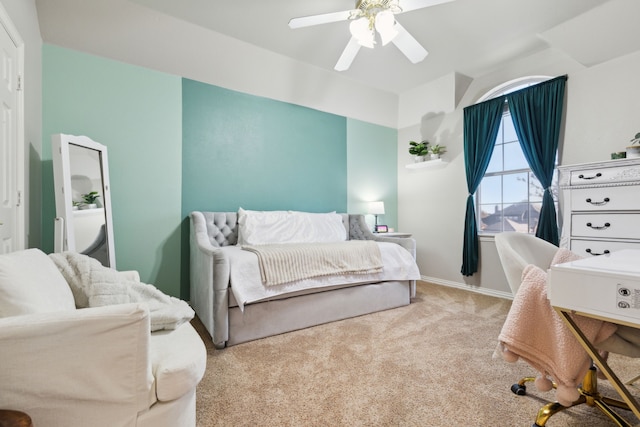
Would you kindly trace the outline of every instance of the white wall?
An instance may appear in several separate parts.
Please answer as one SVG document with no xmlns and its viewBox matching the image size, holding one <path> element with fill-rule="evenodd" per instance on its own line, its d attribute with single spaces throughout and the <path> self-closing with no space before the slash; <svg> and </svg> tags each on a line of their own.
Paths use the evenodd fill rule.
<svg viewBox="0 0 640 427">
<path fill-rule="evenodd" d="M 35 0 L 1 0 L 2 5 L 9 15 L 25 45 L 24 53 L 25 57 L 25 73 L 23 81 L 24 95 L 24 108 L 25 112 L 24 125 L 26 181 L 25 186 L 28 190 L 29 197 L 26 201 L 28 237 L 27 246 L 32 247 L 39 246 L 41 235 L 41 167 L 40 163 L 42 118 L 41 116 L 42 104 L 41 100 L 42 96 L 42 68 L 41 53 L 42 41 L 39 28 Z"/>
<path fill-rule="evenodd" d="M 569 76 L 567 83 L 567 95 L 568 105 L 566 113 L 567 124 L 564 147 L 561 164 L 569 164 L 596 161 L 610 158 L 610 152 L 624 151 L 630 140 L 640 129 L 640 52 L 636 52 Z"/>
<path fill-rule="evenodd" d="M 432 99 L 443 93 L 441 87 L 424 87 L 422 96 L 430 101 L 431 110 L 426 109 L 421 112 L 421 122 L 399 129 L 398 148 L 398 192 L 399 230 L 413 233 L 417 241 L 418 263 L 423 277 L 439 283 L 468 288 L 474 288 L 490 294 L 505 295 L 510 293 L 491 237 L 481 239 L 480 272 L 468 279 L 461 274 L 464 219 L 467 193 L 463 153 L 463 108 L 476 102 L 478 98 L 494 87 L 509 80 L 529 75 L 542 75 L 557 76 L 567 74 L 564 144 L 560 156 L 562 165 L 610 159 L 610 152 L 623 151 L 628 141 L 640 128 L 640 51 L 590 68 L 585 67 L 558 51 L 549 49 L 497 71 L 474 79 L 454 111 L 450 113 L 444 113 L 452 95 L 448 93 L 440 105 Z M 421 138 L 446 145 L 448 150 L 444 157 L 449 162 L 445 167 L 431 170 L 408 170 L 404 166 L 412 161 L 407 149 L 409 140 Z M 414 110 L 408 115 L 401 115 L 398 121 L 403 122 L 416 115 Z M 404 111 L 403 100 L 408 98 L 401 96 L 400 111 Z"/>
</svg>

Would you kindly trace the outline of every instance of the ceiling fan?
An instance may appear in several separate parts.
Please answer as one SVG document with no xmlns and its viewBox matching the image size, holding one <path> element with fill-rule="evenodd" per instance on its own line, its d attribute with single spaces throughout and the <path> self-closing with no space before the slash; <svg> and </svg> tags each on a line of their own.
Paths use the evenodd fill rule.
<svg viewBox="0 0 640 427">
<path fill-rule="evenodd" d="M 391 42 L 413 63 L 417 63 L 423 60 L 428 53 L 420 43 L 403 27 L 395 19 L 394 15 L 453 1 L 455 0 L 357 0 L 356 9 L 343 11 L 310 16 L 294 18 L 289 21 L 289 27 L 293 29 L 334 22 L 351 20 L 350 31 L 352 36 L 333 69 L 343 71 L 349 68 L 359 50 L 362 46 L 373 48 L 375 44 L 375 32 L 379 33 L 382 44 L 385 45 Z"/>
</svg>

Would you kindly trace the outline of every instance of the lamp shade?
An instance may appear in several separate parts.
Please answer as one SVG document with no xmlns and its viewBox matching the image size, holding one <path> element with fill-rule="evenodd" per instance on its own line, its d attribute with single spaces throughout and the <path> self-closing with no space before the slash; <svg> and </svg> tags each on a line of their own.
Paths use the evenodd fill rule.
<svg viewBox="0 0 640 427">
<path fill-rule="evenodd" d="M 375 27 L 380 34 L 383 45 L 386 45 L 391 41 L 398 35 L 398 31 L 394 28 L 395 24 L 395 18 L 392 12 L 387 10 L 378 13 L 375 18 Z"/>
<path fill-rule="evenodd" d="M 384 202 L 380 201 L 376 201 L 374 202 L 370 202 L 369 205 L 368 210 L 369 208 L 369 214 L 378 215 L 380 215 L 385 213 L 384 206 Z"/>
<path fill-rule="evenodd" d="M 357 39 L 359 44 L 366 47 L 370 48 L 374 48 L 375 36 L 373 30 L 370 25 L 370 22 L 368 18 L 363 17 L 358 19 L 351 22 L 350 27 L 350 31 L 353 37 Z"/>
</svg>

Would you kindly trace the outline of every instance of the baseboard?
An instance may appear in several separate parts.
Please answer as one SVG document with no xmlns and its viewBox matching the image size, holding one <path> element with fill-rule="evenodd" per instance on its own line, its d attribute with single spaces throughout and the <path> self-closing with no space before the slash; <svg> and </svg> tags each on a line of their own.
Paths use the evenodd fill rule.
<svg viewBox="0 0 640 427">
<path fill-rule="evenodd" d="M 421 275 L 421 280 L 431 283 L 444 286 L 465 290 L 485 295 L 506 299 L 513 300 L 513 296 L 511 292 L 506 292 L 483 288 L 477 286 L 451 281 L 446 280 L 438 278 Z"/>
</svg>

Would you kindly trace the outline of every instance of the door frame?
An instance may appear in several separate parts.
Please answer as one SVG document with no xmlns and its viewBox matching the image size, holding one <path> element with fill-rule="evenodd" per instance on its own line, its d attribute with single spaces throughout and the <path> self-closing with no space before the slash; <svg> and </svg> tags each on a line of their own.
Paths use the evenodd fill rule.
<svg viewBox="0 0 640 427">
<path fill-rule="evenodd" d="M 25 85 L 24 72 L 24 56 L 25 45 L 23 40 L 5 8 L 0 1 L 0 24 L 7 33 L 16 47 L 17 53 L 17 75 L 19 80 L 17 83 L 16 116 L 15 120 L 16 132 L 16 187 L 15 189 L 18 202 L 15 221 L 15 250 L 26 249 L 27 235 L 28 235 L 27 226 L 27 214 L 28 210 L 26 208 L 28 201 L 25 189 L 27 181 L 27 177 L 26 173 L 28 169 L 26 161 L 25 142 L 24 137 L 25 133 L 24 106 L 24 89 Z"/>
</svg>

